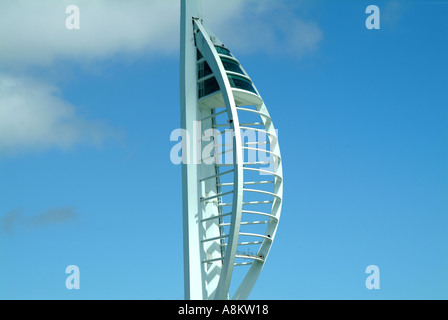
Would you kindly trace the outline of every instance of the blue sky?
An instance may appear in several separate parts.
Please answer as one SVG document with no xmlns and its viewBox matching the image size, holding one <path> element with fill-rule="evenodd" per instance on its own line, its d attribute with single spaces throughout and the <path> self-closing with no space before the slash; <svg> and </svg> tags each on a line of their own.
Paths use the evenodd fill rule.
<svg viewBox="0 0 448 320">
<path fill-rule="evenodd" d="M 284 172 L 284 202 L 279 229 L 266 265 L 250 297 L 256 299 L 448 299 L 448 59 L 448 1 L 230 1 L 225 4 L 204 0 L 205 21 L 236 55 L 257 86 L 278 129 Z M 179 102 L 178 1 L 97 1 L 70 1 L 3 1 L 0 5 L 0 299 L 183 299 L 181 168 L 170 163 L 170 132 L 180 127 Z M 78 4 L 81 16 L 81 29 L 68 31 L 64 27 L 67 4 Z M 381 30 L 368 30 L 365 26 L 367 5 L 376 4 L 381 10 Z M 66 266 L 79 265 L 81 276 L 80 290 L 66 290 Z M 380 270 L 380 290 L 368 290 L 365 285 L 367 265 L 377 265 Z"/>
</svg>

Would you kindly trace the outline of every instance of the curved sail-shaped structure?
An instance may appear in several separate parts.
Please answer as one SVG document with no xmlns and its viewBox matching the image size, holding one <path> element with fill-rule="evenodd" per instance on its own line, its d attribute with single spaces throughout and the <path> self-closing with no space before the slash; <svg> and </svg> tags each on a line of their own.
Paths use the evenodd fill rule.
<svg viewBox="0 0 448 320">
<path fill-rule="evenodd" d="M 230 50 L 212 33 L 204 26 L 199 0 L 182 0 L 181 5 L 181 127 L 188 133 L 182 150 L 184 254 L 185 299 L 247 299 L 265 263 L 275 237 L 281 210 L 283 186 L 282 165 L 276 130 L 261 96 L 250 77 Z"/>
</svg>

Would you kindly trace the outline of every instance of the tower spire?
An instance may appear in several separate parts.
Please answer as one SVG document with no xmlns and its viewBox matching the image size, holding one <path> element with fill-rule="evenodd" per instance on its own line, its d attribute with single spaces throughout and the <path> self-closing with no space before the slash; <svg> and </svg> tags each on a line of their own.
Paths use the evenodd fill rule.
<svg viewBox="0 0 448 320">
<path fill-rule="evenodd" d="M 276 132 L 266 107 L 252 80 L 229 49 L 202 24 L 201 0 L 181 0 L 181 42 L 180 71 L 181 127 L 185 134 L 182 138 L 182 187 L 185 299 L 247 299 L 264 265 L 274 239 L 280 215 L 282 199 L 282 167 Z M 241 272 L 248 271 L 235 292 L 230 286 L 236 268 Z M 241 137 L 244 129 L 246 138 L 255 137 L 250 142 Z M 234 291 L 233 295 L 229 296 L 229 290 Z"/>
</svg>

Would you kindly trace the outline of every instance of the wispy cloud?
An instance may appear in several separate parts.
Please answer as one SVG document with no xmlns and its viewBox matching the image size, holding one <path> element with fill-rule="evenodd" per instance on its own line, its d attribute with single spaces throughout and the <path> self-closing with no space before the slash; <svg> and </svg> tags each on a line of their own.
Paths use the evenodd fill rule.
<svg viewBox="0 0 448 320">
<path fill-rule="evenodd" d="M 40 150 L 50 148 L 58 148 L 67 149 L 81 142 L 100 144 L 105 138 L 116 136 L 112 129 L 101 123 L 87 120 L 78 114 L 75 107 L 61 98 L 57 87 L 37 79 L 0 74 L 0 155 L 9 154 L 32 150 Z"/>
<path fill-rule="evenodd" d="M 63 223 L 71 221 L 77 218 L 77 215 L 73 207 L 63 207 L 61 208 L 53 208 L 46 211 L 40 214 L 33 216 L 29 217 L 26 221 L 26 225 L 33 227 L 43 226 L 58 223 Z"/>
<path fill-rule="evenodd" d="M 208 18 L 206 22 L 216 31 L 222 41 L 237 48 L 241 52 L 250 54 L 263 52 L 280 56 L 293 56 L 300 60 L 304 55 L 316 50 L 323 37 L 323 34 L 317 23 L 296 15 L 303 1 L 298 0 L 291 2 L 272 0 L 227 0 L 224 6 L 222 1 L 216 0 L 210 0 L 202 2 Z"/>
<path fill-rule="evenodd" d="M 14 229 L 21 227 L 25 227 L 38 228 L 50 225 L 59 224 L 70 222 L 76 219 L 78 215 L 72 207 L 63 207 L 59 208 L 52 208 L 42 213 L 32 216 L 23 216 L 23 210 L 16 209 L 9 212 L 0 220 L 2 224 L 0 229 L 9 234 L 13 233 Z"/>
<path fill-rule="evenodd" d="M 406 6 L 407 3 L 403 0 L 391 0 L 384 4 L 381 8 L 381 24 L 389 28 L 396 28 L 398 23 L 403 17 L 407 7 Z"/>
<path fill-rule="evenodd" d="M 1 230 L 2 230 L 7 233 L 12 233 L 13 230 L 16 225 L 21 223 L 22 219 L 22 210 L 15 209 L 7 213 L 5 217 L 4 216 L 1 222 L 2 222 L 2 226 Z"/>
</svg>

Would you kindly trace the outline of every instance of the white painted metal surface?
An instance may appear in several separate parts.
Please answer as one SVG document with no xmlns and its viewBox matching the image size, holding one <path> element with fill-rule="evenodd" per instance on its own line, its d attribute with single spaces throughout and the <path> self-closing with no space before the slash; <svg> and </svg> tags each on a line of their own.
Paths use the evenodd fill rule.
<svg viewBox="0 0 448 320">
<path fill-rule="evenodd" d="M 181 0 L 181 127 L 189 133 L 188 147 L 185 143 L 182 150 L 184 159 L 182 171 L 183 189 L 184 269 L 186 299 L 247 299 L 263 267 L 275 237 L 281 210 L 283 187 L 282 166 L 276 131 L 263 100 L 252 81 L 239 62 L 222 43 L 218 38 L 204 27 L 199 0 Z M 243 270 L 246 276 L 236 279 L 235 269 Z M 194 161 L 192 154 L 200 155 L 200 161 Z"/>
</svg>

